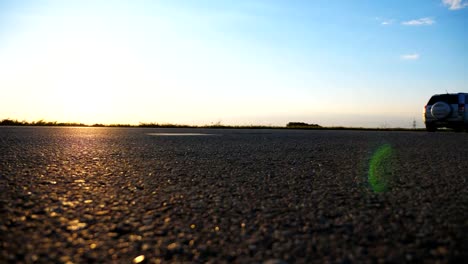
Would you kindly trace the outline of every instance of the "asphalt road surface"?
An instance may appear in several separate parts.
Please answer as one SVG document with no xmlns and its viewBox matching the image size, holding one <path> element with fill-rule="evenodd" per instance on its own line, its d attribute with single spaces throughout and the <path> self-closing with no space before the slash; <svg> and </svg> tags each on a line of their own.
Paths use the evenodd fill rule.
<svg viewBox="0 0 468 264">
<path fill-rule="evenodd" d="M 7 263 L 113 263 L 203 262 L 282 263 L 449 262 L 468 261 L 468 193 L 468 133 L 265 130 L 86 128 L 1 127 L 0 135 L 0 263 Z"/>
</svg>

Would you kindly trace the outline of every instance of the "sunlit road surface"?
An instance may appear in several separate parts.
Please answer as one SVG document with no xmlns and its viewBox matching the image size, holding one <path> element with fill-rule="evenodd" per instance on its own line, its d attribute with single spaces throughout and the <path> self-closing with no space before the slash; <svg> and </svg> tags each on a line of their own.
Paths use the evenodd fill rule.
<svg viewBox="0 0 468 264">
<path fill-rule="evenodd" d="M 257 130 L 148 129 L 88 128 L 26 128 L 2 127 L 0 134 L 0 263 L 80 263 L 93 262 L 98 263 L 217 262 L 260 263 L 366 262 L 387 261 L 396 263 L 407 262 L 454 262 L 467 260 L 468 162 L 468 133 Z"/>
</svg>

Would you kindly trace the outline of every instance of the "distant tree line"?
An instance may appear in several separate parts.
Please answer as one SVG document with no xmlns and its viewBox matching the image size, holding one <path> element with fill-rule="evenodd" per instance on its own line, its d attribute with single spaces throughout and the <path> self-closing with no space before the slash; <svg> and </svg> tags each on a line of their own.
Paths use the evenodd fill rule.
<svg viewBox="0 0 468 264">
<path fill-rule="evenodd" d="M 317 124 L 310 124 L 302 122 L 290 122 L 285 126 L 288 128 L 321 128 L 321 126 Z"/>
<path fill-rule="evenodd" d="M 0 121 L 0 126 L 76 126 L 83 127 L 88 126 L 82 123 L 63 122 L 59 122 L 53 121 L 55 122 L 46 121 L 42 120 L 30 122 L 25 121 L 21 121 L 9 119 L 2 119 L 4 120 Z"/>
<path fill-rule="evenodd" d="M 165 123 L 161 124 L 157 123 L 142 123 L 140 122 L 138 126 L 138 127 L 153 128 L 192 128 L 197 126 L 184 125 L 176 124 Z"/>
<path fill-rule="evenodd" d="M 91 125 L 81 123 L 71 122 L 66 122 L 46 121 L 42 120 L 29 122 L 27 121 L 20 121 L 7 118 L 0 121 L 0 126 L 64 126 L 87 127 L 131 127 L 154 128 L 249 128 L 253 129 L 272 128 L 283 128 L 285 127 L 271 126 L 251 125 L 235 126 L 229 125 L 225 125 L 220 122 L 213 123 L 209 125 L 198 126 L 190 125 L 179 124 L 163 123 L 139 123 L 139 125 L 121 124 L 104 124 L 98 123 Z M 289 122 L 286 126 L 286 128 L 310 128 L 314 129 L 321 128 L 321 126 L 316 124 L 310 124 L 302 122 Z"/>
<path fill-rule="evenodd" d="M 311 124 L 303 122 L 290 122 L 285 125 L 287 126 L 278 126 L 248 125 L 234 126 L 221 124 L 221 122 L 212 123 L 209 125 L 200 125 L 202 126 L 194 125 L 175 124 L 167 123 L 139 123 L 139 125 L 123 124 L 102 124 L 98 123 L 91 125 L 81 123 L 69 122 L 53 122 L 41 120 L 29 122 L 27 121 L 20 121 L 7 118 L 0 121 L 0 126 L 53 126 L 66 127 L 64 126 L 73 127 L 130 127 L 153 128 L 203 128 L 218 129 L 222 128 L 231 129 L 300 129 L 323 130 L 369 130 L 373 131 L 377 130 L 394 131 L 425 131 L 425 129 L 393 128 L 374 128 L 352 127 L 342 127 L 338 126 L 330 127 L 323 127 L 317 124 Z"/>
</svg>

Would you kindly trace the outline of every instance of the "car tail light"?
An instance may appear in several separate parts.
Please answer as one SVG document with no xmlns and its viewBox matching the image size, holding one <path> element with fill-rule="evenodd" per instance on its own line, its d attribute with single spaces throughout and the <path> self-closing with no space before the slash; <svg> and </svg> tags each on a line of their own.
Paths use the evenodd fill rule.
<svg viewBox="0 0 468 264">
<path fill-rule="evenodd" d="M 461 93 L 459 93 L 458 96 L 458 109 L 459 113 L 464 113 L 465 111 L 465 105 L 466 101 L 465 94 Z"/>
</svg>

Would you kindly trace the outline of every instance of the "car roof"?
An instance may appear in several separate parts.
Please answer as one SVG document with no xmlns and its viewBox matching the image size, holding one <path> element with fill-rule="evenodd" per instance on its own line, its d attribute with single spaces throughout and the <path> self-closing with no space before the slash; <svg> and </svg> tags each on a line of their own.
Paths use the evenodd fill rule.
<svg viewBox="0 0 468 264">
<path fill-rule="evenodd" d="M 458 93 L 451 93 L 437 94 L 432 95 L 434 96 L 449 95 L 456 95 L 463 94 L 468 95 L 468 93 L 462 92 Z"/>
</svg>

